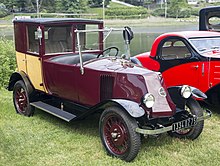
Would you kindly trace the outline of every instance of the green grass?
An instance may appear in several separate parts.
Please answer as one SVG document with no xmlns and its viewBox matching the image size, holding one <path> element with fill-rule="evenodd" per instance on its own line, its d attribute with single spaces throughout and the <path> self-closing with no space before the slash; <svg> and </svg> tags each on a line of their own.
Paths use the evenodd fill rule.
<svg viewBox="0 0 220 166">
<path fill-rule="evenodd" d="M 131 163 L 126 163 L 118 159 L 107 156 L 101 144 L 98 131 L 98 116 L 92 116 L 84 120 L 71 123 L 67 123 L 40 110 L 36 110 L 35 115 L 29 118 L 16 114 L 12 102 L 12 93 L 0 89 L 0 165 L 5 166 L 24 166 L 28 165 L 39 166 L 45 165 L 49 166 L 80 165 L 93 165 L 135 165 L 152 166 L 156 165 L 183 166 L 205 165 L 214 166 L 220 165 L 219 155 L 220 157 L 220 115 L 215 113 L 211 119 L 206 120 L 204 130 L 201 136 L 194 141 L 182 140 L 171 138 L 166 134 L 164 134 L 157 138 L 149 138 L 143 140 L 141 149 L 136 159 Z"/>
</svg>

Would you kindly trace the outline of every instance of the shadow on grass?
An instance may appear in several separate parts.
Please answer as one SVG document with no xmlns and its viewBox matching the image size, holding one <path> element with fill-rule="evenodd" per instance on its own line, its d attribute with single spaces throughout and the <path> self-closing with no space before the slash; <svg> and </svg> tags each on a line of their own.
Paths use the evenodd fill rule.
<svg viewBox="0 0 220 166">
<path fill-rule="evenodd" d="M 46 122 L 51 124 L 65 131 L 72 132 L 77 132 L 78 134 L 89 135 L 95 137 L 99 137 L 98 129 L 99 127 L 99 120 L 100 114 L 93 114 L 84 119 L 80 120 L 77 120 L 69 122 L 69 123 L 61 119 L 43 111 L 36 109 L 34 114 L 33 118 L 37 117 Z"/>
</svg>

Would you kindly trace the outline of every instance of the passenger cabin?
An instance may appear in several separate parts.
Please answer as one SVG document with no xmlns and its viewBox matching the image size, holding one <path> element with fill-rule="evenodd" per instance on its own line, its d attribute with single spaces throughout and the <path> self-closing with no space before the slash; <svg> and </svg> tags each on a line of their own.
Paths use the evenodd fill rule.
<svg viewBox="0 0 220 166">
<path fill-rule="evenodd" d="M 16 55 L 18 71 L 23 73 L 28 76 L 35 89 L 46 92 L 46 89 L 44 84 L 43 69 L 44 67 L 43 62 L 49 58 L 56 62 L 56 61 L 60 61 L 62 63 L 79 63 L 79 56 L 71 60 L 70 60 L 68 55 L 79 54 L 75 30 L 103 29 L 103 21 L 97 20 L 82 19 L 64 18 L 38 18 L 34 19 L 28 19 L 14 20 L 15 43 Z M 88 59 L 91 58 L 91 53 L 99 53 L 103 48 L 103 32 L 94 32 L 89 34 L 83 33 L 80 34 L 81 51 L 86 54 L 90 54 L 84 57 Z M 63 58 L 57 58 L 63 55 Z"/>
</svg>

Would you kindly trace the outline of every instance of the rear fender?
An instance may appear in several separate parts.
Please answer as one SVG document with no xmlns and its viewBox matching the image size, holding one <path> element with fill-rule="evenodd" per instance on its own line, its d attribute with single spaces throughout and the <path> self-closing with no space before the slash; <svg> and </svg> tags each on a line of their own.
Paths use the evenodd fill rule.
<svg viewBox="0 0 220 166">
<path fill-rule="evenodd" d="M 31 94 L 34 90 L 33 86 L 27 75 L 23 72 L 14 72 L 11 76 L 9 82 L 8 88 L 6 88 L 10 91 L 12 91 L 14 86 L 17 81 L 22 80 L 23 80 L 24 83 L 26 87 L 29 94 Z"/>
<path fill-rule="evenodd" d="M 108 100 L 103 102 L 99 104 L 100 105 L 95 108 L 96 109 L 104 109 L 111 106 L 117 106 L 121 108 L 125 111 L 132 117 L 137 118 L 142 117 L 145 113 L 144 109 L 140 107 L 138 103 L 132 101 L 121 99 L 110 99 L 112 100 Z"/>
</svg>

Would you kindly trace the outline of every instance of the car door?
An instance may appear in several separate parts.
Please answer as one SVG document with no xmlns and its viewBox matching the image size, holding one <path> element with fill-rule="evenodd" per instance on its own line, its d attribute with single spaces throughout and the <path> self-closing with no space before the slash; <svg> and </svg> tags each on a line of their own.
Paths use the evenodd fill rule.
<svg viewBox="0 0 220 166">
<path fill-rule="evenodd" d="M 38 30 L 39 32 L 40 28 L 38 25 L 29 25 L 26 27 L 27 33 L 27 37 L 26 35 L 27 41 L 27 48 L 24 61 L 26 62 L 26 72 L 33 85 L 35 89 L 43 91 L 46 91 L 44 87 L 42 73 L 42 66 L 40 52 L 41 42 L 38 35 Z"/>
<path fill-rule="evenodd" d="M 156 57 L 155 57 L 160 64 L 160 68 L 159 71 L 162 72 L 165 82 L 168 87 L 171 86 L 181 85 L 185 84 L 190 85 L 195 87 L 199 87 L 199 73 L 201 69 L 202 71 L 202 66 L 197 57 L 195 57 L 192 51 L 184 40 L 180 38 L 174 37 L 166 39 L 165 40 L 161 42 L 159 51 L 158 52 Z"/>
<path fill-rule="evenodd" d="M 74 101 L 78 102 L 78 91 L 76 88 L 76 77 L 78 71 L 79 73 L 79 66 L 76 64 L 72 64 L 72 65 L 56 62 L 53 61 L 53 58 L 51 61 L 50 59 L 44 62 L 45 76 L 45 81 L 48 89 L 50 93 L 61 98 L 63 98 Z"/>
</svg>

